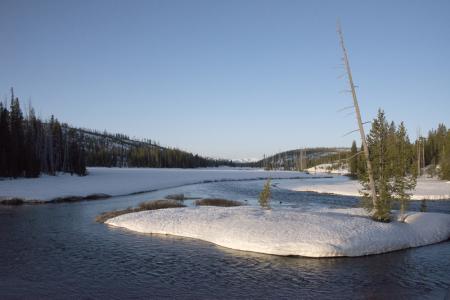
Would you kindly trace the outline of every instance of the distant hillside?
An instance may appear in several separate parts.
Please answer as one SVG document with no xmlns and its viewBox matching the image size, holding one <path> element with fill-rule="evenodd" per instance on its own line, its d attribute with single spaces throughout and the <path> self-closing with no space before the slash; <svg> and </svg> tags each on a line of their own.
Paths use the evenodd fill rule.
<svg viewBox="0 0 450 300">
<path fill-rule="evenodd" d="M 164 147 L 149 139 L 143 140 L 139 140 L 133 139 L 123 134 L 115 134 L 82 128 L 73 128 L 81 134 L 86 155 L 86 166 L 92 166 L 115 167 L 146 167 L 169 168 L 186 168 L 209 167 L 215 167 L 223 165 L 234 166 L 233 162 L 229 160 L 207 158 L 185 151 L 176 148 Z"/>
<path fill-rule="evenodd" d="M 303 170 L 324 163 L 332 163 L 346 158 L 350 152 L 350 148 L 331 148 L 320 147 L 316 148 L 311 148 L 297 149 L 281 152 L 263 159 L 255 163 L 255 166 L 267 169 L 299 170 Z"/>
</svg>

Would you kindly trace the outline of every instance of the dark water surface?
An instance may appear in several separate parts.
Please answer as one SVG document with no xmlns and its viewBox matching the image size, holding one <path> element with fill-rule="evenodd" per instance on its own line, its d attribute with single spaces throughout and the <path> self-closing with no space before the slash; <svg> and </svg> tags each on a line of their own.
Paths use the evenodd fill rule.
<svg viewBox="0 0 450 300">
<path fill-rule="evenodd" d="M 95 223 L 93 218 L 101 212 L 135 205 L 144 200 L 156 199 L 171 193 L 184 193 L 189 196 L 208 197 L 222 197 L 255 203 L 264 182 L 229 182 L 202 184 L 138 195 L 114 198 L 107 200 L 69 204 L 27 205 L 19 207 L 0 207 L 0 299 L 47 298 L 180 298 L 203 299 L 231 298 L 350 299 L 445 299 L 450 287 L 450 241 L 423 247 L 358 258 L 326 258 L 282 257 L 231 250 L 193 239 L 140 234 Z M 274 210 L 279 205 L 305 208 L 321 205 L 336 207 L 357 206 L 357 198 L 294 192 L 273 188 Z M 428 201 L 428 210 L 450 213 L 450 201 Z M 411 206 L 413 210 L 418 209 L 418 203 Z"/>
</svg>

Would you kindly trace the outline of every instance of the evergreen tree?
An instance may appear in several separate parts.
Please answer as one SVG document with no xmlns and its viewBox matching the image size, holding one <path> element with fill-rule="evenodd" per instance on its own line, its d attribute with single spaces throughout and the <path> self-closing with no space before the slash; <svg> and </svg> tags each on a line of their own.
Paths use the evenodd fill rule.
<svg viewBox="0 0 450 300">
<path fill-rule="evenodd" d="M 259 203 L 262 208 L 266 209 L 270 209 L 270 203 L 271 191 L 270 189 L 271 179 L 269 178 L 264 185 L 263 189 L 259 196 Z"/>
<path fill-rule="evenodd" d="M 411 195 L 410 192 L 416 186 L 416 175 L 414 165 L 415 162 L 414 157 L 413 148 L 408 138 L 406 130 L 402 122 L 397 129 L 394 123 L 388 124 L 384 112 L 379 109 L 377 117 L 372 123 L 372 127 L 367 138 L 369 150 L 369 158 L 372 164 L 375 183 L 375 189 L 377 200 L 375 205 L 373 205 L 368 192 L 368 183 L 367 176 L 362 176 L 361 179 L 363 187 L 363 202 L 366 208 L 372 211 L 372 216 L 376 221 L 389 222 L 390 218 L 391 205 L 393 200 L 399 200 L 401 211 L 404 212 Z"/>
<path fill-rule="evenodd" d="M 358 173 L 358 152 L 357 148 L 356 143 L 357 142 L 353 141 L 351 148 L 349 164 L 350 168 L 350 175 L 354 177 L 356 177 Z"/>
<path fill-rule="evenodd" d="M 0 102 L 0 177 L 5 177 L 10 176 L 10 152 L 11 138 L 9 126 L 9 112 L 6 107 Z"/>
<path fill-rule="evenodd" d="M 377 117 L 372 123 L 372 127 L 368 136 L 367 139 L 369 150 L 369 156 L 372 163 L 373 173 L 375 184 L 375 191 L 377 198 L 375 208 L 370 197 L 370 192 L 369 183 L 366 177 L 362 177 L 363 193 L 363 203 L 366 208 L 373 211 L 372 217 L 378 221 L 388 222 L 390 219 L 390 212 L 392 196 L 392 189 L 390 185 L 391 174 L 388 147 L 388 140 L 389 126 L 387 122 L 383 111 L 379 110 Z"/>
<path fill-rule="evenodd" d="M 11 135 L 10 142 L 10 152 L 11 176 L 15 178 L 24 175 L 24 157 L 26 156 L 24 146 L 24 142 L 23 115 L 20 106 L 18 98 L 14 98 L 14 94 L 12 89 L 11 92 L 10 119 L 10 131 Z"/>
<path fill-rule="evenodd" d="M 397 200 L 399 201 L 401 214 L 404 214 L 411 196 L 411 192 L 416 186 L 417 170 L 415 163 L 413 148 L 409 140 L 403 121 L 399 126 L 395 135 L 396 137 L 394 147 L 395 151 L 393 155 L 394 169 L 394 180 L 393 191 Z"/>
<path fill-rule="evenodd" d="M 360 178 L 367 177 L 366 169 L 367 167 L 366 160 L 364 155 L 360 155 L 358 156 L 357 157 L 357 177 Z M 363 147 L 361 144 L 360 150 L 361 154 L 363 151 Z M 367 179 L 368 181 L 368 178 Z"/>
<path fill-rule="evenodd" d="M 37 128 L 37 120 L 34 113 L 34 111 L 31 107 L 25 124 L 25 158 L 24 157 L 25 165 L 25 177 L 36 177 L 40 175 L 41 169 L 41 165 L 40 158 L 38 154 L 37 143 L 37 135 L 38 137 Z M 40 123 L 39 126 L 40 129 Z"/>
</svg>

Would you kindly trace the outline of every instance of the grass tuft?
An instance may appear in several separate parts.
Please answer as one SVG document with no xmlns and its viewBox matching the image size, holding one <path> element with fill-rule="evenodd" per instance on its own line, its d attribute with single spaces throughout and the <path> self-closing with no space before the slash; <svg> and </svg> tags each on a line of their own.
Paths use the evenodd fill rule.
<svg viewBox="0 0 450 300">
<path fill-rule="evenodd" d="M 168 199 L 175 200 L 181 200 L 179 201 L 185 200 L 185 198 L 184 194 L 171 194 L 169 195 L 168 195 L 164 198 Z"/>
<path fill-rule="evenodd" d="M 166 200 L 159 200 L 144 202 L 140 203 L 138 209 L 143 210 L 153 210 L 158 209 L 173 208 L 177 208 L 184 207 L 186 206 L 179 201 L 175 200 L 168 200 L 164 199 Z"/>
<path fill-rule="evenodd" d="M 143 211 L 150 210 L 185 207 L 185 205 L 175 200 L 164 200 L 157 200 L 144 202 L 140 203 L 138 207 L 134 208 L 130 207 L 126 208 L 128 209 L 105 212 L 97 216 L 95 219 L 96 222 L 103 223 L 110 219 L 124 214 Z"/>
<path fill-rule="evenodd" d="M 241 206 L 245 204 L 239 201 L 231 200 L 216 198 L 207 198 L 205 199 L 201 199 L 194 202 L 196 206 L 211 206 L 228 207 Z"/>
</svg>

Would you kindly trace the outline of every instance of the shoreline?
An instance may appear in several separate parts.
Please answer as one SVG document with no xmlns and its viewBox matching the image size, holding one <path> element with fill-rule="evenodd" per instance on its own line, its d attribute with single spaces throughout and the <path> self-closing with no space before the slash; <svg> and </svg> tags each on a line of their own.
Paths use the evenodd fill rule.
<svg viewBox="0 0 450 300">
<path fill-rule="evenodd" d="M 224 182 L 240 182 L 251 181 L 266 180 L 270 178 L 274 180 L 280 180 L 295 179 L 299 180 L 310 179 L 322 179 L 333 178 L 329 175 L 309 176 L 301 175 L 303 176 L 287 176 L 289 177 L 277 176 L 275 177 L 270 175 L 247 178 L 233 178 L 211 179 L 206 179 L 194 182 L 190 182 L 144 190 L 140 190 L 127 193 L 117 194 L 111 194 L 99 192 L 89 194 L 85 196 L 79 195 L 58 196 L 47 200 L 43 199 L 33 199 L 16 196 L 0 196 L 0 205 L 29 205 L 48 204 L 71 203 L 87 201 L 102 200 L 112 198 L 128 196 L 154 192 L 186 186 L 201 184 Z M 277 171 L 281 173 L 285 171 Z M 125 181 L 127 178 L 123 178 Z M 91 176 L 88 175 L 84 177 Z"/>
<path fill-rule="evenodd" d="M 292 191 L 301 192 L 308 192 L 322 194 L 356 197 L 360 197 L 362 196 L 359 191 L 362 187 L 358 180 L 352 179 L 344 175 L 337 176 L 332 176 L 333 180 L 326 182 L 308 184 L 307 182 L 291 183 L 279 183 L 279 188 L 287 189 Z M 417 181 L 417 185 L 411 196 L 411 201 L 429 200 L 444 201 L 450 200 L 450 181 L 441 180 L 434 178 L 420 177 Z"/>
</svg>

